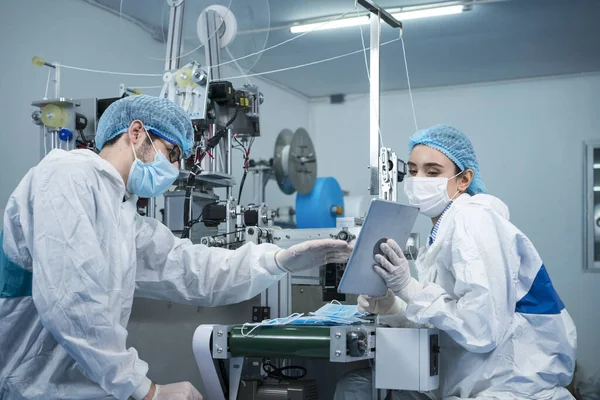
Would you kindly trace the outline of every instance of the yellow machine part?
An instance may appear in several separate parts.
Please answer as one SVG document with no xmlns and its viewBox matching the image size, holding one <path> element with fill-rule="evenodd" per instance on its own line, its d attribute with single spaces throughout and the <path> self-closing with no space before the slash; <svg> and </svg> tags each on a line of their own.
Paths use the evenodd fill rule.
<svg viewBox="0 0 600 400">
<path fill-rule="evenodd" d="M 65 127 L 68 120 L 68 111 L 58 105 L 54 104 L 48 104 L 42 107 L 42 112 L 41 119 L 44 125 L 48 127 L 55 128 Z"/>
<path fill-rule="evenodd" d="M 176 72 L 176 76 L 175 78 L 178 85 L 182 88 L 187 88 L 194 85 L 194 83 L 192 79 L 192 70 L 189 68 L 182 68 Z"/>
<path fill-rule="evenodd" d="M 32 63 L 34 66 L 43 67 L 44 65 L 45 60 L 43 58 L 36 56 L 35 55 L 32 59 Z"/>
</svg>

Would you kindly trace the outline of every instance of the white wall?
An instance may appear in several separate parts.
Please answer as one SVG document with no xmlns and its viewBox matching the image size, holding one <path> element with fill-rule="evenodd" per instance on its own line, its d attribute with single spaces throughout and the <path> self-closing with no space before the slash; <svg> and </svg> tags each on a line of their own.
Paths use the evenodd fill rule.
<svg viewBox="0 0 600 400">
<path fill-rule="evenodd" d="M 510 208 L 512 221 L 532 239 L 551 274 L 554 284 L 576 323 L 579 335 L 578 359 L 584 371 L 591 372 L 600 369 L 597 335 L 600 330 L 600 314 L 595 307 L 600 301 L 600 275 L 582 272 L 583 191 L 583 140 L 600 139 L 600 75 L 584 75 L 429 89 L 414 92 L 419 128 L 441 123 L 451 124 L 462 130 L 472 139 L 480 161 L 482 174 L 490 192 L 505 201 Z M 311 102 L 311 131 L 315 132 L 320 176 L 335 175 L 342 187 L 354 194 L 368 194 L 369 96 L 355 96 L 342 105 L 333 105 L 324 100 Z M 403 91 L 382 94 L 381 123 L 384 144 L 396 150 L 400 158 L 407 159 L 407 141 L 414 128 L 408 93 Z M 423 241 L 432 225 L 424 217 L 417 223 Z M 402 193 L 400 201 L 407 201 Z"/>
</svg>

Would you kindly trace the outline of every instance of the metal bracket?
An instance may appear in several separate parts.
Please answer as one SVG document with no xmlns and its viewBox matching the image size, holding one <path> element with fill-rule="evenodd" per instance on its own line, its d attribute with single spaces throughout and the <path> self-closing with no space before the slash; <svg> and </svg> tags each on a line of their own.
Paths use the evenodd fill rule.
<svg viewBox="0 0 600 400">
<path fill-rule="evenodd" d="M 271 318 L 270 313 L 270 307 L 256 306 L 254 306 L 252 310 L 252 322 L 255 323 L 261 322 L 263 321 Z"/>
<path fill-rule="evenodd" d="M 228 335 L 229 337 L 228 327 L 224 325 L 216 325 L 213 327 L 212 346 L 212 354 L 214 359 L 225 359 L 229 358 L 228 351 Z"/>
<path fill-rule="evenodd" d="M 386 10 L 375 3 L 369 0 L 357 0 L 358 3 L 370 12 L 374 14 L 379 14 L 380 18 L 389 25 L 393 28 L 398 28 L 402 29 L 402 22 L 397 20 L 390 14 Z"/>
<path fill-rule="evenodd" d="M 336 326 L 330 328 L 330 362 L 344 363 L 374 358 L 375 340 L 375 328 L 370 326 Z"/>
</svg>

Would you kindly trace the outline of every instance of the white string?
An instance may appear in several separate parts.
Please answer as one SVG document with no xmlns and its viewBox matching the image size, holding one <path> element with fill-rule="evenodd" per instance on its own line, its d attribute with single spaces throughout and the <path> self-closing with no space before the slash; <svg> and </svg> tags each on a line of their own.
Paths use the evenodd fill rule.
<svg viewBox="0 0 600 400">
<path fill-rule="evenodd" d="M 363 52 L 364 53 L 369 47 L 364 46 L 363 49 L 323 59 L 303 64 L 261 72 L 250 74 L 245 74 L 237 76 L 225 78 L 230 80 L 235 79 L 247 78 L 266 75 L 302 68 L 336 60 Z M 164 75 L 162 74 L 122 72 L 103 70 L 99 70 L 74 66 L 61 64 L 63 68 L 87 72 L 112 75 L 114 75 L 148 77 L 161 77 Z M 294 38 L 289 39 L 276 45 L 264 49 L 259 52 L 253 53 L 243 57 L 228 61 L 218 65 L 219 66 L 234 62 L 280 46 L 311 32 L 310 30 Z M 398 38 L 383 43 L 379 46 L 384 46 L 403 39 L 402 38 Z M 331 20 L 333 21 L 348 13 L 349 11 Z M 322 23 L 325 24 L 331 21 L 329 21 Z"/>
<path fill-rule="evenodd" d="M 160 86 L 136 86 L 132 88 L 135 89 L 155 89 L 159 88 L 159 89 L 163 87 L 162 85 Z"/>
<path fill-rule="evenodd" d="M 363 49 L 359 50 L 332 57 L 327 58 L 320 60 L 298 65 L 290 67 L 283 68 L 256 73 L 224 78 L 229 80 L 238 79 L 242 78 L 266 75 L 274 73 L 287 71 L 314 65 L 335 60 L 363 52 Z M 397 38 L 383 43 L 380 45 L 383 46 L 397 41 L 401 38 Z"/>
<path fill-rule="evenodd" d="M 46 86 L 45 91 L 44 99 L 47 99 L 50 79 L 51 72 L 51 68 L 49 68 L 48 71 Z"/>
<path fill-rule="evenodd" d="M 349 9 L 349 10 L 340 15 L 336 16 L 328 21 L 325 21 L 321 24 L 316 26 L 312 29 L 277 44 L 271 46 L 259 51 L 228 61 L 222 63 L 215 66 L 216 67 L 222 66 L 248 58 L 276 48 L 295 40 L 296 40 L 308 34 L 313 32 L 319 28 L 346 16 L 350 12 L 354 9 Z"/>
<path fill-rule="evenodd" d="M 402 32 L 401 30 L 400 39 L 402 44 L 402 48 L 404 61 L 407 80 L 408 88 L 411 104 L 414 122 L 415 126 L 415 130 L 418 131 L 417 117 L 416 116 L 415 108 L 410 81 L 408 68 L 406 55 L 404 42 Z"/>
<path fill-rule="evenodd" d="M 44 156 L 47 155 L 47 133 L 48 133 L 46 129 L 44 127 Z"/>
<path fill-rule="evenodd" d="M 370 71 L 367 56 L 366 46 L 364 38 L 363 30 L 361 25 L 359 25 L 363 50 L 365 65 L 367 76 L 367 77 L 370 84 Z M 380 149 L 384 147 L 382 135 L 379 120 L 378 110 L 375 110 L 376 117 L 378 122 L 378 130 L 380 142 Z M 358 17 L 359 15 L 358 10 L 356 7 L 356 11 Z"/>
<path fill-rule="evenodd" d="M 115 75 L 134 76 L 157 77 L 161 77 L 164 75 L 162 74 L 141 73 L 121 72 L 110 71 L 102 70 L 98 70 L 92 69 L 73 66 L 61 64 L 60 67 L 63 68 L 82 71 L 102 74 Z"/>
<path fill-rule="evenodd" d="M 241 67 L 237 61 L 233 56 L 230 51 L 228 47 L 225 48 L 225 49 L 227 53 L 234 63 L 240 74 L 244 74 L 244 70 Z M 247 77 L 245 77 L 246 82 L 251 85 L 252 84 L 249 78 Z"/>
<path fill-rule="evenodd" d="M 298 319 L 304 315 L 303 313 L 292 313 L 287 317 L 283 317 L 265 320 L 255 324 L 251 323 L 243 323 L 240 333 L 245 337 L 249 337 L 252 333 L 255 330 L 262 326 L 288 325 L 290 323 Z M 244 330 L 247 326 L 251 326 L 255 325 L 249 332 L 245 333 Z M 287 320 L 284 324 L 277 322 L 281 320 Z M 274 323 L 268 323 L 270 322 L 276 322 Z"/>
</svg>

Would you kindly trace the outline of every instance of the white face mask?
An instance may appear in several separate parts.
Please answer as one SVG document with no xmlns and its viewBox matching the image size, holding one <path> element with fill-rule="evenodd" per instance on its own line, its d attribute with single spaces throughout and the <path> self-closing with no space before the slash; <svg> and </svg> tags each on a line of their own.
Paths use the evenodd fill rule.
<svg viewBox="0 0 600 400">
<path fill-rule="evenodd" d="M 458 189 L 451 200 L 448 195 L 447 188 L 448 181 L 461 174 L 460 172 L 451 178 L 442 177 L 438 178 L 426 177 L 422 178 L 414 177 L 407 178 L 404 183 L 404 191 L 410 204 L 420 208 L 420 212 L 426 216 L 432 218 L 440 216 L 447 206 L 455 197 L 459 193 Z"/>
</svg>

